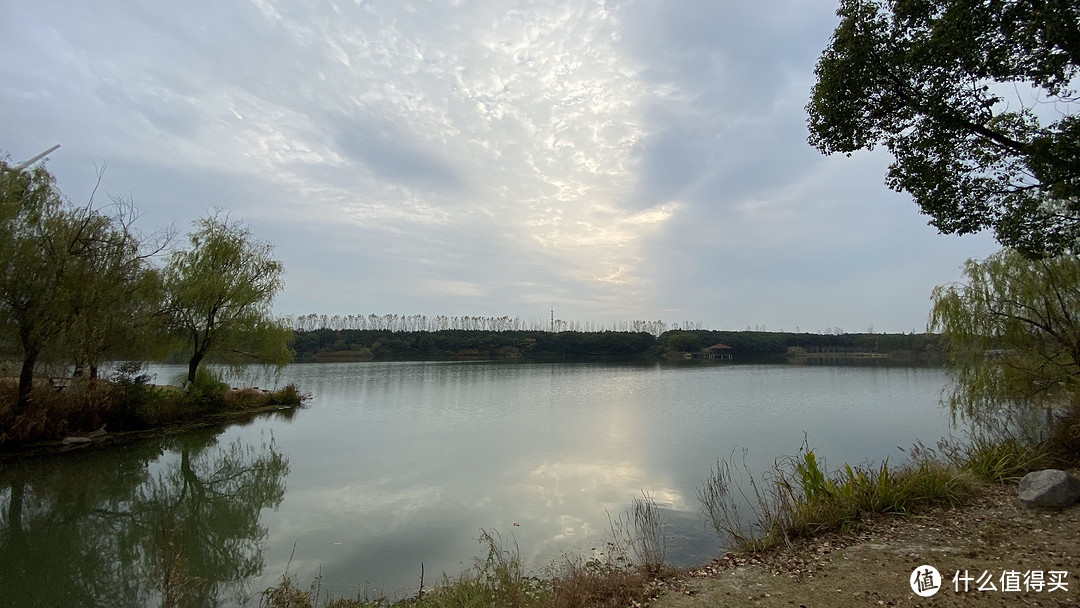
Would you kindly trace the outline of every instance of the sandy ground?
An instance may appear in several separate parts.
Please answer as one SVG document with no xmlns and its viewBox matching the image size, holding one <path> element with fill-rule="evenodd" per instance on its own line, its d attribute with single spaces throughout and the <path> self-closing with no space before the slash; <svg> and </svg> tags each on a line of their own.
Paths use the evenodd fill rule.
<svg viewBox="0 0 1080 608">
<path fill-rule="evenodd" d="M 876 517 L 855 533 L 827 535 L 759 556 L 726 557 L 693 571 L 682 580 L 669 585 L 653 605 L 660 608 L 735 607 L 777 607 L 904 606 L 949 607 L 974 604 L 993 606 L 1080 606 L 1080 503 L 1064 510 L 1034 510 L 1021 507 L 1014 486 L 989 486 L 983 495 L 961 509 L 932 511 L 918 516 Z M 914 569 L 924 565 L 935 566 L 943 579 L 938 592 L 929 597 L 919 597 L 908 582 Z M 1052 578 L 1060 580 L 1066 589 L 1050 590 Z M 1045 582 L 1041 591 L 1036 591 L 1039 572 Z M 971 578 L 964 593 L 964 574 Z M 1002 591 L 1015 586 L 1019 591 Z"/>
</svg>

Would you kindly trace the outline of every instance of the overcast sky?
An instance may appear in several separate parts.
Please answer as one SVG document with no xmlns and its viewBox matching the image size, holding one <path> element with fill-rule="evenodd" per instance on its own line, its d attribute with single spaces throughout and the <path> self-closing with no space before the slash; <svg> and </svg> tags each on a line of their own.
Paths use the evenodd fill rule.
<svg viewBox="0 0 1080 608">
<path fill-rule="evenodd" d="M 157 0 L 37 1 L 0 3 L 0 152 L 19 162 L 59 142 L 47 165 L 72 201 L 86 201 L 96 180 L 96 167 L 108 163 L 102 192 L 135 200 L 144 230 L 173 223 L 180 232 L 213 207 L 225 207 L 274 247 L 287 269 L 286 287 L 274 306 L 279 313 L 477 315 L 546 319 L 552 306 L 558 318 L 602 323 L 638 319 L 700 322 L 713 330 L 764 326 L 771 330 L 922 331 L 934 285 L 959 280 L 964 259 L 985 256 L 997 248 L 989 236 L 939 236 L 907 195 L 892 193 L 883 184 L 887 153 L 825 158 L 806 143 L 806 105 L 817 59 L 836 25 L 835 0 L 549 0 L 418 1 L 194 0 L 166 4 Z"/>
</svg>

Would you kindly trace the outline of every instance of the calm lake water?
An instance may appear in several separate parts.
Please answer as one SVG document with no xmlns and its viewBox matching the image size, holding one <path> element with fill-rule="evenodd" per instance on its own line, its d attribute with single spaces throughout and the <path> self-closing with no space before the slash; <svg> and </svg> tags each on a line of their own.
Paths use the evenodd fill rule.
<svg viewBox="0 0 1080 608">
<path fill-rule="evenodd" d="M 295 382 L 314 396 L 309 407 L 290 415 L 259 418 L 246 424 L 125 446 L 0 465 L 0 605 L 132 606 L 158 603 L 157 586 L 164 580 L 203 589 L 202 605 L 255 605 L 252 595 L 276 582 L 286 570 L 305 585 L 321 573 L 324 593 L 401 595 L 416 592 L 423 562 L 428 586 L 443 572 L 454 574 L 470 566 L 483 549 L 477 541 L 482 527 L 515 541 L 527 565 L 539 570 L 564 554 L 604 547 L 610 523 L 646 491 L 664 509 L 669 561 L 685 566 L 719 555 L 718 541 L 700 516 L 696 490 L 718 460 L 746 447 L 748 465 L 760 472 L 778 456 L 795 454 L 805 438 L 830 467 L 889 458 L 896 463 L 916 439 L 931 445 L 950 431 L 949 416 L 939 399 L 949 380 L 941 369 L 879 366 L 530 364 L 483 362 L 305 364 L 289 367 L 277 383 Z M 181 368 L 157 368 L 158 382 L 168 382 Z"/>
</svg>

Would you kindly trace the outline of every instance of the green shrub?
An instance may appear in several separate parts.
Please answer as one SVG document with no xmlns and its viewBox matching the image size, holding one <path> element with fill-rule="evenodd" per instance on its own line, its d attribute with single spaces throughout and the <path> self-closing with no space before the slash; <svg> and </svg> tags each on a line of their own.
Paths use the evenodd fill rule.
<svg viewBox="0 0 1080 608">
<path fill-rule="evenodd" d="M 269 395 L 261 390 L 249 387 L 245 388 L 229 390 L 224 396 L 225 403 L 230 410 L 242 410 L 258 408 L 267 405 L 269 401 Z"/>
<path fill-rule="evenodd" d="M 1054 462 L 1045 444 L 1022 441 L 1014 437 L 996 438 L 983 433 L 975 433 L 965 442 L 942 440 L 938 442 L 940 452 L 953 466 L 966 471 L 981 479 L 994 483 L 1018 482 L 1026 473 L 1046 467 Z"/>
<path fill-rule="evenodd" d="M 968 472 L 958 469 L 940 461 L 923 459 L 906 469 L 907 473 L 904 483 L 904 494 L 912 506 L 932 505 L 953 508 L 961 505 L 975 493 L 976 486 Z"/>
<path fill-rule="evenodd" d="M 225 395 L 229 389 L 228 384 L 224 382 L 220 373 L 204 366 L 198 369 L 193 382 L 186 382 L 186 375 L 179 382 L 185 385 L 184 392 L 184 399 L 187 404 L 198 409 L 221 409 L 225 404 Z"/>
</svg>

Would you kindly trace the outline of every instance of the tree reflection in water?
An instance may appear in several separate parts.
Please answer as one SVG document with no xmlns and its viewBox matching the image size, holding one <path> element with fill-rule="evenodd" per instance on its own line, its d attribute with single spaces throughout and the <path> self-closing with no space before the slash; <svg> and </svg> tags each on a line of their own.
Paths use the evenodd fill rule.
<svg viewBox="0 0 1080 608">
<path fill-rule="evenodd" d="M 260 523 L 261 509 L 278 507 L 284 497 L 288 462 L 271 440 L 259 446 L 217 442 L 219 430 L 188 433 L 177 439 L 148 442 L 128 447 L 0 464 L 0 606 L 210 606 L 241 603 L 246 596 L 245 582 L 262 571 L 261 545 L 268 532 Z"/>
</svg>

